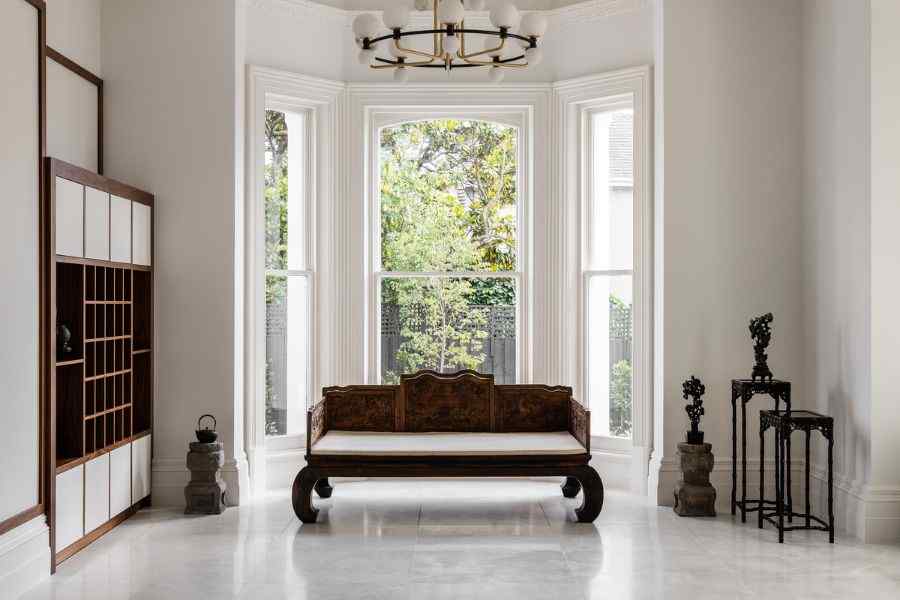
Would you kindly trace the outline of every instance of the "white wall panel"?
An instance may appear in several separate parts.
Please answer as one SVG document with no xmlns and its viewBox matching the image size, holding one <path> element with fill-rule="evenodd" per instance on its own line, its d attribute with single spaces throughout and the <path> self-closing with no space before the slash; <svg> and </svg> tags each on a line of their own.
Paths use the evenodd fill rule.
<svg viewBox="0 0 900 600">
<path fill-rule="evenodd" d="M 114 517 L 130 507 L 131 503 L 131 456 L 132 448 L 130 443 L 114 449 L 110 454 L 110 517 Z"/>
<path fill-rule="evenodd" d="M 152 217 L 152 211 L 150 207 L 140 203 L 133 203 L 133 218 L 132 241 L 133 246 L 132 257 L 134 263 L 142 265 L 151 265 L 152 253 L 151 243 Z"/>
<path fill-rule="evenodd" d="M 136 502 L 144 498 L 150 494 L 151 443 L 151 436 L 148 435 L 132 442 L 132 502 Z"/>
<path fill-rule="evenodd" d="M 3 316 L 0 338 L 0 379 L 2 383 L 0 431 L 0 521 L 36 505 L 38 500 L 38 292 L 39 125 L 38 30 L 36 9 L 25 1 L 7 1 L 0 3 L 0 146 L 0 176 L 3 212 L 0 225 L 0 312 Z"/>
<path fill-rule="evenodd" d="M 85 465 L 85 491 L 84 495 L 85 509 L 85 522 L 84 529 L 86 534 L 92 531 L 107 521 L 110 515 L 110 454 L 103 454 L 95 459 L 88 461 Z"/>
<path fill-rule="evenodd" d="M 78 257 L 83 257 L 84 253 L 84 187 L 80 184 L 58 177 L 55 182 L 56 203 L 55 226 L 56 254 Z"/>
<path fill-rule="evenodd" d="M 80 538 L 84 535 L 84 465 L 80 465 L 56 476 L 56 552 L 62 550 Z"/>
<path fill-rule="evenodd" d="M 97 87 L 83 78 L 48 58 L 47 63 L 47 155 L 57 158 L 95 172 L 98 170 L 98 98 Z"/>
<path fill-rule="evenodd" d="M 117 262 L 131 262 L 132 244 L 132 201 L 112 195 L 110 199 L 110 260 Z"/>
<path fill-rule="evenodd" d="M 86 186 L 85 201 L 85 258 L 109 260 L 109 194 Z"/>
</svg>

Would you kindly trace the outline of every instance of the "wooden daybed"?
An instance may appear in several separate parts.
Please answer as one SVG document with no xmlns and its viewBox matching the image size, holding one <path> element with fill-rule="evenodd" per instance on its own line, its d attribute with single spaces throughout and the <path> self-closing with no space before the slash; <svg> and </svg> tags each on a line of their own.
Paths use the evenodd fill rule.
<svg viewBox="0 0 900 600">
<path fill-rule="evenodd" d="M 294 511 L 304 523 L 316 522 L 318 511 L 312 504 L 313 489 L 324 499 L 333 493 L 327 477 L 462 477 L 565 476 L 562 493 L 571 499 L 583 488 L 584 496 L 581 506 L 575 510 L 578 521 L 591 523 L 599 514 L 603 501 L 603 484 L 597 472 L 590 466 L 590 412 L 572 398 L 571 387 L 535 385 L 494 385 L 493 376 L 466 370 L 451 374 L 424 371 L 402 376 L 400 385 L 365 385 L 323 388 L 323 398 L 308 410 L 306 465 L 295 478 L 292 497 Z"/>
</svg>

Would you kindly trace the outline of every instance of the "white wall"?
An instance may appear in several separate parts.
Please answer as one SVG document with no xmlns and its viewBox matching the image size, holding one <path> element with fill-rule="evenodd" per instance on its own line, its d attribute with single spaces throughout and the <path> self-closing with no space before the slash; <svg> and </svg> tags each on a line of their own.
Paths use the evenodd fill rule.
<svg viewBox="0 0 900 600">
<path fill-rule="evenodd" d="M 678 468 L 674 461 L 677 442 L 683 441 L 688 424 L 681 395 L 681 382 L 694 374 L 705 382 L 707 390 L 703 426 L 718 463 L 714 475 L 720 508 L 727 507 L 730 494 L 731 379 L 750 377 L 754 357 L 747 327 L 751 317 L 770 311 L 776 316 L 768 361 L 776 377 L 792 381 L 795 407 L 805 403 L 803 380 L 800 167 L 801 142 L 799 3 L 776 0 L 663 0 L 658 8 L 662 35 L 658 103 L 659 122 L 657 194 L 664 216 L 655 226 L 663 229 L 662 262 L 655 265 L 661 284 L 656 300 L 661 313 L 662 346 L 657 348 L 658 412 L 653 468 L 660 464 L 658 500 L 670 505 Z M 748 458 L 758 458 L 758 430 L 749 425 Z M 752 405 L 751 423 L 758 423 L 755 414 L 760 407 L 771 408 L 771 400 L 758 399 Z"/>
<path fill-rule="evenodd" d="M 103 2 L 103 59 L 107 105 L 105 135 L 108 174 L 155 194 L 155 380 L 153 492 L 154 502 L 181 504 L 186 476 L 184 457 L 200 414 L 214 413 L 226 450 L 225 475 L 230 503 L 237 499 L 240 466 L 245 464 L 241 437 L 242 425 L 235 388 L 235 206 L 241 183 L 236 178 L 238 92 L 235 42 L 239 24 L 234 2 L 214 0 L 177 1 L 107 0 Z"/>
<path fill-rule="evenodd" d="M 900 412 L 897 407 L 900 373 L 897 362 L 900 352 L 900 276 L 900 238 L 896 233 L 900 221 L 900 120 L 897 113 L 900 102 L 900 40 L 895 27 L 900 20 L 900 3 L 895 0 L 871 0 L 870 87 L 870 103 L 871 134 L 870 145 L 871 173 L 870 185 L 871 195 L 871 302 L 872 418 L 871 477 L 868 491 L 866 519 L 866 539 L 895 542 L 900 540 L 900 474 L 897 463 L 900 452 Z"/>
<path fill-rule="evenodd" d="M 93 171 L 97 171 L 97 87 L 53 61 L 47 59 L 47 154 Z M 101 0 L 47 0 L 47 44 L 94 74 L 101 76 L 101 52 L 100 48 Z"/>
<path fill-rule="evenodd" d="M 804 0 L 803 5 L 802 39 L 803 129 L 803 315 L 806 392 L 811 407 L 835 418 L 836 457 L 834 467 L 838 484 L 837 515 L 839 523 L 853 533 L 862 533 L 856 519 L 860 509 L 854 499 L 869 476 L 871 431 L 869 277 L 869 211 L 868 11 L 844 0 Z M 825 465 L 824 453 L 817 453 L 815 459 L 819 473 Z"/>
<path fill-rule="evenodd" d="M 391 81 L 391 73 L 372 69 L 357 62 L 357 50 L 352 41 L 352 14 L 326 7 L 263 0 L 247 6 L 246 62 L 313 76 L 353 82 L 370 81 Z M 653 62 L 653 2 L 623 2 L 623 12 L 606 17 L 595 11 L 588 17 L 563 12 L 551 15 L 549 28 L 544 38 L 544 60 L 540 65 L 523 70 L 508 70 L 506 81 L 553 81 Z M 416 69 L 411 74 L 411 81 L 447 82 L 447 75 L 441 69 Z M 461 69 L 451 74 L 454 81 L 487 81 L 485 69 Z"/>
</svg>

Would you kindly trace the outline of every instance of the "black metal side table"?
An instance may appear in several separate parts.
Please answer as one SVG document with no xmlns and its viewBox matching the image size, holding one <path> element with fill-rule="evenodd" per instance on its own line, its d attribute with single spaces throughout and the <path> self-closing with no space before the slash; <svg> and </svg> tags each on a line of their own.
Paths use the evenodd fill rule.
<svg viewBox="0 0 900 600">
<path fill-rule="evenodd" d="M 758 395 L 769 395 L 774 401 L 774 410 L 780 410 L 782 400 L 788 413 L 791 409 L 791 382 L 769 379 L 732 379 L 732 469 L 731 514 L 736 514 L 736 509 L 740 508 L 742 522 L 746 522 L 746 512 L 761 511 L 765 504 L 774 505 L 774 501 L 766 501 L 762 496 L 758 499 L 747 499 L 746 451 L 747 443 L 746 411 L 747 403 Z M 741 418 L 741 499 L 737 499 L 737 399 L 741 400 L 740 414 Z M 790 515 L 793 507 L 790 483 L 790 440 L 788 437 L 786 454 L 787 472 L 787 496 L 788 514 Z"/>
<path fill-rule="evenodd" d="M 814 530 L 827 531 L 829 535 L 829 542 L 834 544 L 833 477 L 833 418 L 828 416 L 806 410 L 790 411 L 760 411 L 760 498 L 764 498 L 764 475 L 763 471 L 764 449 L 764 434 L 770 427 L 775 429 L 776 498 L 774 511 L 760 510 L 758 516 L 758 527 L 762 529 L 764 520 L 776 526 L 779 533 L 779 543 L 784 543 L 784 531 L 799 530 Z M 806 439 L 805 454 L 806 461 L 805 474 L 805 513 L 793 513 L 791 508 L 787 508 L 787 516 L 805 520 L 805 525 L 785 526 L 784 519 L 786 515 L 784 499 L 785 495 L 786 448 L 792 433 L 797 430 L 804 430 Z M 828 465 L 827 469 L 828 485 L 828 522 L 811 514 L 810 497 L 810 439 L 812 430 L 819 430 L 828 443 Z"/>
</svg>

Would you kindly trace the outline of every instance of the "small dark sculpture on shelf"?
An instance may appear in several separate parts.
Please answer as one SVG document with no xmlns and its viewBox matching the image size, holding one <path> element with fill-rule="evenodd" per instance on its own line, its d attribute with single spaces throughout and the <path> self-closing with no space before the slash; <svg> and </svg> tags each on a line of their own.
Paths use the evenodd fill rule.
<svg viewBox="0 0 900 600">
<path fill-rule="evenodd" d="M 772 313 L 767 313 L 751 320 L 749 326 L 751 337 L 754 342 L 755 365 L 754 365 L 751 378 L 753 380 L 773 380 L 773 375 L 767 364 L 767 360 L 768 356 L 766 350 L 771 340 L 771 330 L 770 326 L 774 319 Z"/>
<path fill-rule="evenodd" d="M 686 432 L 686 441 L 690 444 L 702 444 L 704 441 L 704 432 L 699 430 L 699 426 L 701 417 L 705 412 L 703 406 L 702 397 L 705 393 L 705 386 L 700 380 L 693 376 L 683 382 L 683 397 L 686 401 L 690 397 L 692 402 L 684 407 L 691 423 L 691 429 Z"/>
<path fill-rule="evenodd" d="M 70 329 L 63 323 L 58 324 L 56 329 L 57 339 L 57 350 L 59 355 L 63 356 L 71 354 L 73 350 L 70 344 L 72 336 Z"/>
</svg>

